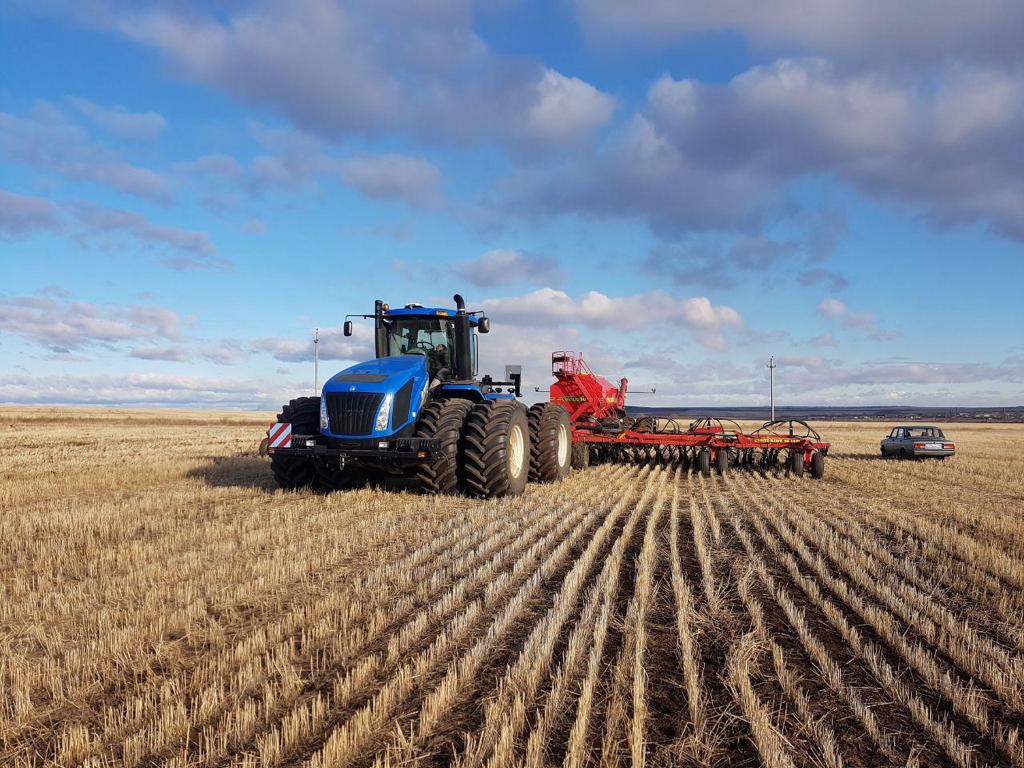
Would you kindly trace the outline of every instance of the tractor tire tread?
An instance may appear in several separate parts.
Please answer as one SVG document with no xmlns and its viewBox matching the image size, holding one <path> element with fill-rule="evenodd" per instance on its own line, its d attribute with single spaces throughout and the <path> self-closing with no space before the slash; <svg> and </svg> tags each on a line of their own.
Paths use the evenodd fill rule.
<svg viewBox="0 0 1024 768">
<path fill-rule="evenodd" d="M 415 473 L 422 492 L 430 494 L 455 494 L 462 490 L 462 455 L 461 445 L 466 418 L 474 405 L 471 401 L 457 398 L 434 400 L 422 409 L 415 437 L 439 440 L 439 453 L 431 460 L 417 465 Z"/>
<path fill-rule="evenodd" d="M 562 406 L 556 403 L 537 403 L 528 409 L 528 419 L 530 438 L 530 459 L 529 478 L 530 482 L 551 482 L 564 478 L 570 467 L 568 463 L 563 467 L 559 465 L 558 454 L 558 445 L 559 427 L 563 425 L 569 430 L 568 412 Z"/>
<path fill-rule="evenodd" d="M 507 438 L 511 422 L 517 413 L 525 414 L 526 408 L 516 400 L 483 400 L 476 404 L 467 416 L 463 442 L 464 476 L 466 492 L 476 497 L 491 498 L 517 494 L 523 489 L 512 483 L 507 470 L 508 453 Z M 523 439 L 529 441 L 529 426 L 527 422 Z"/>
<path fill-rule="evenodd" d="M 288 490 L 320 487 L 315 462 L 304 458 L 276 453 L 271 456 L 271 469 L 275 482 L 280 488 Z M 293 434 L 319 434 L 320 398 L 315 396 L 295 398 L 285 405 L 277 416 L 277 422 L 291 422 Z"/>
<path fill-rule="evenodd" d="M 591 453 L 589 445 L 583 441 L 579 443 L 573 443 L 571 454 L 571 465 L 573 469 L 578 471 L 586 469 L 589 465 L 591 461 Z"/>
</svg>

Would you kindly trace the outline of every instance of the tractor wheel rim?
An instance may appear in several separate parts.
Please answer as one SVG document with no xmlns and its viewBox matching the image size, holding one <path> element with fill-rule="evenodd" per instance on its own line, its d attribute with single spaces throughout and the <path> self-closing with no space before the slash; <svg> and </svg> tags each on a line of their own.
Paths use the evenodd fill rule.
<svg viewBox="0 0 1024 768">
<path fill-rule="evenodd" d="M 567 427 L 560 423 L 557 436 L 557 461 L 559 466 L 563 466 L 567 463 L 570 449 L 570 444 Z"/>
<path fill-rule="evenodd" d="M 513 427 L 509 436 L 509 470 L 513 478 L 518 478 L 522 472 L 523 468 L 524 450 L 524 442 L 522 430 L 518 425 Z"/>
</svg>

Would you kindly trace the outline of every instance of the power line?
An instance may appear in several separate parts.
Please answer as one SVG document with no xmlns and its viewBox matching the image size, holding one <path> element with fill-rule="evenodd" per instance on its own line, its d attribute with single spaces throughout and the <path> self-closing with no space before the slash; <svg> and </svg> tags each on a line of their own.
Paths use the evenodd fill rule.
<svg viewBox="0 0 1024 768">
<path fill-rule="evenodd" d="M 774 370 L 777 366 L 774 362 L 774 356 L 771 356 L 769 364 L 765 367 L 768 367 L 770 372 L 770 420 L 775 421 L 775 408 L 774 385 Z"/>
<path fill-rule="evenodd" d="M 319 329 L 317 327 L 314 334 L 314 378 L 313 395 L 315 396 L 319 394 L 318 378 L 319 358 L 318 354 L 319 334 Z"/>
</svg>

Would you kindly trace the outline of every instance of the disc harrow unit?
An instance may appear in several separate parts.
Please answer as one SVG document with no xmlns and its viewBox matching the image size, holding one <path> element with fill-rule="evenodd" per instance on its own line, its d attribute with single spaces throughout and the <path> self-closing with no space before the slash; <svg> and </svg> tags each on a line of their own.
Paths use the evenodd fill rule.
<svg viewBox="0 0 1024 768">
<path fill-rule="evenodd" d="M 604 462 L 673 464 L 708 475 L 713 471 L 722 474 L 734 467 L 770 469 L 782 466 L 795 477 L 806 473 L 816 479 L 822 478 L 829 445 L 807 422 L 796 420 L 771 420 L 748 434 L 736 421 L 708 416 L 696 419 L 684 427 L 677 419 L 647 415 L 632 417 L 626 415 L 625 400 L 629 380 L 621 378 L 617 386 L 592 371 L 579 352 L 559 351 L 552 354 L 552 374 L 556 380 L 550 389 L 550 401 L 562 405 L 569 414 L 573 445 L 572 460 L 575 467 Z"/>
</svg>

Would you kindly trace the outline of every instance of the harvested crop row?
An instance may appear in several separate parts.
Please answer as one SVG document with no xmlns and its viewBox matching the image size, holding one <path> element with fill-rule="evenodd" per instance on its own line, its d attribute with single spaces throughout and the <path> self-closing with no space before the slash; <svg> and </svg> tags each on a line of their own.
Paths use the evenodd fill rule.
<svg viewBox="0 0 1024 768">
<path fill-rule="evenodd" d="M 112 442 L 125 423 L 108 416 L 82 421 L 72 445 L 62 445 L 60 421 L 16 421 L 12 433 L 62 476 L 47 499 L 48 469 L 0 447 L 0 472 L 23 481 L 0 488 L 18 514 L 0 516 L 0 764 L 7 766 L 309 766 L 439 766 L 783 766 L 846 768 L 913 765 L 1024 766 L 1024 622 L 1020 622 L 1024 527 L 1007 506 L 1024 465 L 1005 454 L 1016 445 L 1024 456 L 1024 431 L 995 430 L 993 446 L 965 439 L 965 454 L 940 465 L 876 461 L 869 427 L 840 425 L 824 482 L 791 478 L 781 468 L 706 476 L 659 466 L 599 465 L 511 500 L 479 501 L 367 489 L 328 495 L 273 492 L 262 461 L 242 453 L 255 427 L 195 419 L 153 422 L 151 432 Z M 935 495 L 924 505 L 914 501 L 930 487 Z"/>
</svg>

